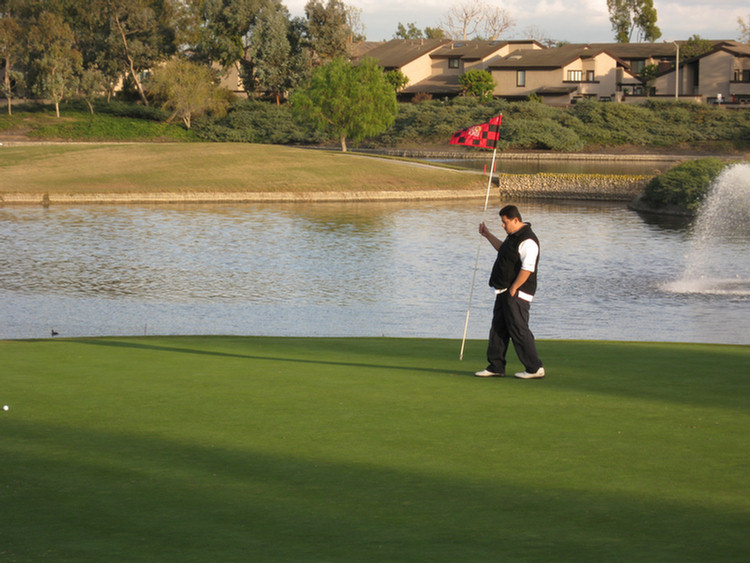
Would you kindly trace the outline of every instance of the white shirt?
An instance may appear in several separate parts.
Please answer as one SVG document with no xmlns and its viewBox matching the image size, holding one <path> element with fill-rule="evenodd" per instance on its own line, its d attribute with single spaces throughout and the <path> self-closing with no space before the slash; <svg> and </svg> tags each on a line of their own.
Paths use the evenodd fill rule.
<svg viewBox="0 0 750 563">
<path fill-rule="evenodd" d="M 518 250 L 521 260 L 521 269 L 531 272 L 535 272 L 537 258 L 539 254 L 539 245 L 532 239 L 527 239 L 520 243 Z M 534 296 L 519 290 L 517 294 L 519 298 L 531 302 Z"/>
</svg>

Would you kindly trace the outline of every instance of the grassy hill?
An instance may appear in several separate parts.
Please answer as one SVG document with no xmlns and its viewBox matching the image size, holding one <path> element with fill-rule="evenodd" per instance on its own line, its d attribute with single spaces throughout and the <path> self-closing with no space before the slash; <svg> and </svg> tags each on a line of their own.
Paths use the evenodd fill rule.
<svg viewBox="0 0 750 563">
<path fill-rule="evenodd" d="M 241 192 L 246 193 L 271 192 L 366 192 L 432 190 L 463 190 L 482 189 L 487 180 L 477 174 L 381 158 L 269 145 L 237 143 L 138 143 L 116 144 L 65 144 L 48 145 L 15 145 L 0 148 L 0 193 L 66 193 Z"/>
</svg>

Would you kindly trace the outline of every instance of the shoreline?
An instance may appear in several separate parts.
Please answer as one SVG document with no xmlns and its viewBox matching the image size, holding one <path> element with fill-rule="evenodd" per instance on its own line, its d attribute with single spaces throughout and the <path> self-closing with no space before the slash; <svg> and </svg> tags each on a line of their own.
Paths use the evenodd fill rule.
<svg viewBox="0 0 750 563">
<path fill-rule="evenodd" d="M 0 207 L 8 205 L 44 205 L 115 204 L 167 204 L 276 203 L 311 203 L 413 201 L 472 199 L 486 196 L 486 191 L 474 190 L 430 190 L 398 191 L 387 190 L 385 191 L 331 192 L 174 192 L 128 193 L 101 192 L 97 193 L 12 193 L 0 194 Z"/>
<path fill-rule="evenodd" d="M 349 203 L 416 201 L 444 201 L 486 198 L 487 188 L 465 188 L 467 189 L 394 190 L 254 192 L 250 191 L 220 191 L 212 190 L 133 192 L 27 192 L 0 192 L 0 208 L 8 206 L 97 205 L 189 204 L 306 203 Z M 595 174 L 536 173 L 532 174 L 501 174 L 493 175 L 490 195 L 523 199 L 554 199 L 612 201 L 631 201 L 641 194 L 650 176 L 626 176 Z"/>
</svg>

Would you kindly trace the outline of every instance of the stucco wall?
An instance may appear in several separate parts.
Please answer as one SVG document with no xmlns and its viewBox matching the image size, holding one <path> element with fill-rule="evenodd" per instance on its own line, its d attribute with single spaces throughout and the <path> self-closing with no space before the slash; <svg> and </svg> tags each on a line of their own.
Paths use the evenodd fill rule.
<svg viewBox="0 0 750 563">
<path fill-rule="evenodd" d="M 726 102 L 729 96 L 729 82 L 733 77 L 734 56 L 724 51 L 717 51 L 700 59 L 699 81 L 699 89 L 698 93 L 706 99 L 713 99 L 720 93 Z"/>
</svg>

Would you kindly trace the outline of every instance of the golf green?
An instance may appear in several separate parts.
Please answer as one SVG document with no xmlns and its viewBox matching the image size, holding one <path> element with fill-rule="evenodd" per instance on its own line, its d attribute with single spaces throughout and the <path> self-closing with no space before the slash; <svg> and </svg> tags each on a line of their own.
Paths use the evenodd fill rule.
<svg viewBox="0 0 750 563">
<path fill-rule="evenodd" d="M 750 554 L 750 368 L 750 347 L 659 343 L 541 341 L 538 346 L 549 376 L 543 380 L 478 379 L 471 374 L 484 366 L 484 341 L 468 341 L 464 361 L 458 361 L 459 343 L 447 340 L 364 338 L 166 337 L 112 338 L 0 341 L 0 404 L 9 406 L 0 416 L 0 560 L 10 562 L 311 562 L 745 562 Z"/>
</svg>

